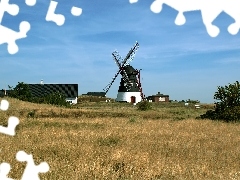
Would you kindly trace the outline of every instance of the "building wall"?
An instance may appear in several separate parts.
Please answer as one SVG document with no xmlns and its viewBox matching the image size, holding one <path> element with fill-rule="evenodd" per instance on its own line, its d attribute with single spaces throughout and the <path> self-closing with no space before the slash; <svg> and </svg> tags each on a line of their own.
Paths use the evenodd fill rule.
<svg viewBox="0 0 240 180">
<path fill-rule="evenodd" d="M 77 99 L 77 97 L 75 98 L 66 98 L 66 101 L 69 102 L 71 103 L 69 104 L 77 104 L 78 97 Z"/>
<path fill-rule="evenodd" d="M 78 84 L 27 84 L 29 85 L 29 89 L 33 96 L 34 97 L 41 97 L 41 96 L 50 94 L 54 92 L 59 92 L 63 94 L 67 97 L 66 100 L 72 104 L 77 104 L 78 92 Z"/>
<path fill-rule="evenodd" d="M 157 97 L 153 98 L 155 99 L 155 102 L 169 102 L 169 97 L 167 96 L 159 96 L 161 97 Z"/>
<path fill-rule="evenodd" d="M 148 99 L 148 101 L 153 102 L 169 102 L 169 96 L 150 96 L 146 99 Z"/>
<path fill-rule="evenodd" d="M 141 96 L 141 92 L 118 92 L 117 96 L 116 101 L 121 102 L 127 102 L 131 103 L 131 97 L 134 96 L 135 98 L 135 103 L 137 103 L 141 101 L 142 100 Z"/>
</svg>

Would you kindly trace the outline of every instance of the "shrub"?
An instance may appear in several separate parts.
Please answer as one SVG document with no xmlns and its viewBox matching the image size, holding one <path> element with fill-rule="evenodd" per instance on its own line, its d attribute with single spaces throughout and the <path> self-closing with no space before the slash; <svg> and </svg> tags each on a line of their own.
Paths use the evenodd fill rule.
<svg viewBox="0 0 240 180">
<path fill-rule="evenodd" d="M 33 111 L 28 112 L 27 117 L 30 118 L 35 118 L 36 112 L 36 110 L 31 110 Z"/>
<path fill-rule="evenodd" d="M 146 101 L 142 101 L 138 103 L 137 104 L 137 109 L 143 111 L 144 111 L 152 109 L 152 104 L 150 102 Z"/>
<path fill-rule="evenodd" d="M 32 97 L 32 95 L 29 89 L 29 88 L 28 84 L 26 84 L 22 82 L 18 82 L 18 84 L 12 89 L 11 87 L 11 90 L 9 94 L 10 97 L 16 98 L 20 100 L 27 101 L 31 101 Z"/>
<path fill-rule="evenodd" d="M 135 117 L 131 117 L 129 120 L 130 123 L 132 123 L 136 122 L 136 118 Z"/>
<path fill-rule="evenodd" d="M 58 92 L 53 92 L 53 93 L 48 95 L 44 97 L 44 102 L 48 104 L 55 105 L 64 106 L 69 107 L 70 105 L 70 103 L 68 102 L 66 102 L 66 98 L 62 93 Z"/>
<path fill-rule="evenodd" d="M 213 98 L 217 100 L 218 101 L 214 103 L 215 105 L 215 110 L 209 110 L 204 114 L 196 118 L 206 119 L 219 120 L 223 120 L 227 122 L 234 121 L 239 121 L 240 119 L 240 85 L 238 81 L 237 80 L 234 84 L 230 84 L 227 86 L 219 86 L 217 92 L 216 91 Z"/>
</svg>

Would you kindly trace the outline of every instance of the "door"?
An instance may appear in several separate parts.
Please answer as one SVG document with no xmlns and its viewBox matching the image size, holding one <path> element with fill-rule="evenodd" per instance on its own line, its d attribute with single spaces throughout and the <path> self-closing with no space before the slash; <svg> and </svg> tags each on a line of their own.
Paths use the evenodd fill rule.
<svg viewBox="0 0 240 180">
<path fill-rule="evenodd" d="M 131 96 L 131 103 L 136 103 L 136 97 L 135 96 Z"/>
</svg>

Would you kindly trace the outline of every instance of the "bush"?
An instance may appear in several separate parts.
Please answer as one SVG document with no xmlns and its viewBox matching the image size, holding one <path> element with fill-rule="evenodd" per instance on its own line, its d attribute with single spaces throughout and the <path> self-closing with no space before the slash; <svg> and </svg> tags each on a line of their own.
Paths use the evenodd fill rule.
<svg viewBox="0 0 240 180">
<path fill-rule="evenodd" d="M 218 101 L 214 103 L 215 105 L 215 110 L 210 110 L 208 111 L 204 114 L 197 118 L 205 119 L 218 120 L 223 120 L 227 122 L 234 121 L 239 121 L 240 119 L 240 85 L 238 81 L 237 80 L 234 84 L 230 84 L 227 86 L 219 86 L 217 92 L 215 92 L 214 97 L 214 98 Z"/>
<path fill-rule="evenodd" d="M 143 111 L 144 111 L 152 109 L 152 104 L 150 102 L 146 101 L 142 101 L 138 103 L 137 104 L 137 109 Z"/>
<path fill-rule="evenodd" d="M 70 103 L 68 102 L 66 102 L 66 98 L 62 93 L 58 92 L 53 92 L 53 93 L 48 95 L 44 97 L 44 102 L 48 104 L 63 106 L 67 106 L 66 107 L 70 106 Z"/>
</svg>

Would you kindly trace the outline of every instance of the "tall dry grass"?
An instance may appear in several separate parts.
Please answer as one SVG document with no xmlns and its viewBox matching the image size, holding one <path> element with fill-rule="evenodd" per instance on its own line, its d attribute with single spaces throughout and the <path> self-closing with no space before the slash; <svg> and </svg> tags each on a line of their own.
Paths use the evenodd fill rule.
<svg viewBox="0 0 240 180">
<path fill-rule="evenodd" d="M 134 107 L 128 104 L 100 104 L 92 103 L 79 105 L 73 109 L 59 108 L 48 105 L 41 105 L 28 103 L 9 98 L 10 106 L 9 110 L 5 112 L 0 111 L 0 124 L 7 124 L 7 120 L 8 116 L 15 115 L 19 117 L 20 121 L 16 131 L 16 136 L 12 137 L 1 134 L 0 137 L 0 162 L 9 162 L 12 168 L 9 176 L 19 180 L 26 164 L 18 162 L 15 157 L 16 153 L 21 149 L 28 153 L 32 153 L 36 164 L 46 160 L 50 166 L 50 171 L 44 174 L 40 174 L 41 179 L 61 180 L 74 179 L 177 179 L 240 179 L 240 153 L 239 149 L 240 137 L 239 139 L 240 131 L 239 124 L 218 122 L 207 120 L 195 120 L 194 117 L 206 111 L 206 109 L 196 109 L 180 105 L 172 107 L 168 104 L 162 105 L 156 105 L 153 110 L 145 112 L 140 112 Z M 29 117 L 29 112 L 35 110 L 34 116 Z"/>
</svg>

